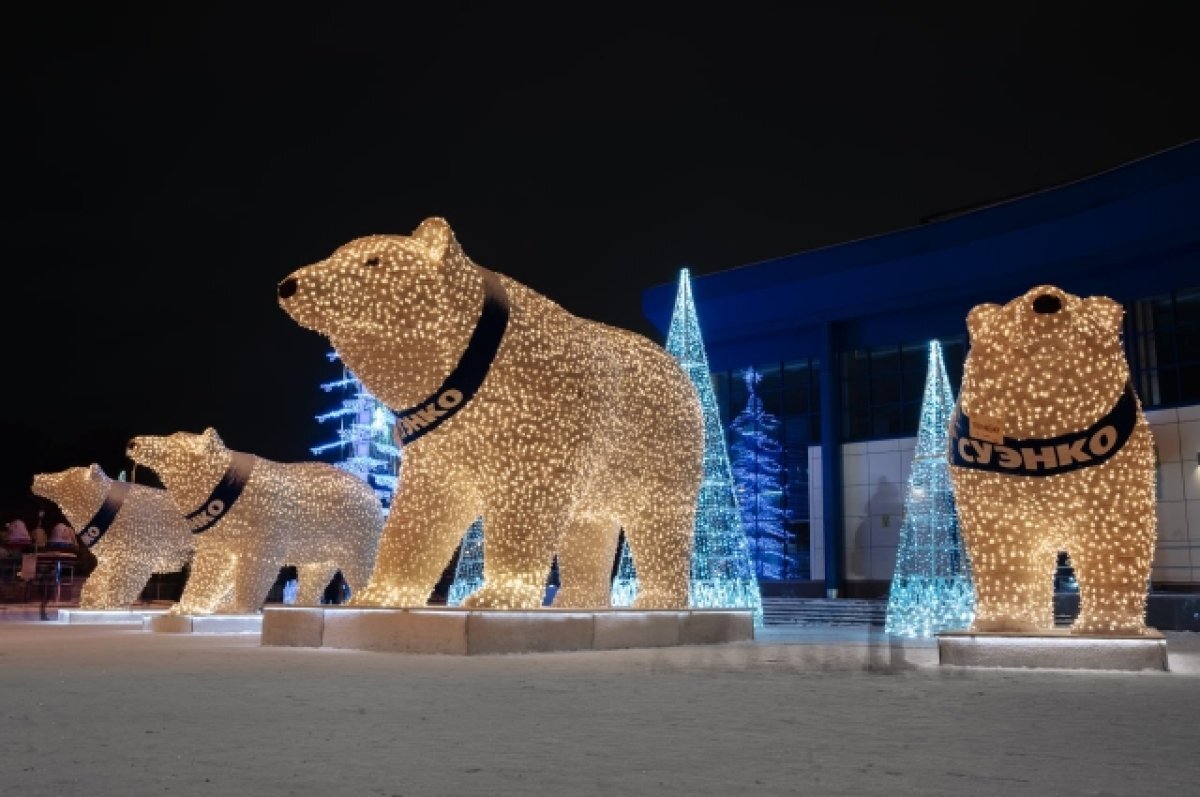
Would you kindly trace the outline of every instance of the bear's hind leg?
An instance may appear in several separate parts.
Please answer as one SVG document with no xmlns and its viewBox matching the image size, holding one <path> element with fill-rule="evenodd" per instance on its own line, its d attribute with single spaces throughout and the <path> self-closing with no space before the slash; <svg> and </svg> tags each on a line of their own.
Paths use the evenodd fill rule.
<svg viewBox="0 0 1200 797">
<path fill-rule="evenodd" d="M 482 586 L 461 604 L 467 608 L 534 609 L 543 606 L 548 571 L 569 517 L 558 490 L 526 483 L 505 495 L 503 505 L 490 507 L 484 511 L 484 580 Z"/>
<path fill-rule="evenodd" d="M 591 515 L 583 518 L 578 517 L 569 524 L 558 546 L 558 562 L 560 585 L 553 603 L 554 608 L 590 609 L 611 607 L 611 578 L 620 528 L 613 519 Z"/>
<path fill-rule="evenodd" d="M 349 602 L 350 606 L 420 607 L 426 605 L 434 588 L 451 559 L 456 546 L 479 514 L 478 507 L 462 493 L 436 481 L 423 486 L 419 470 L 413 466 L 415 457 L 404 465 L 404 479 L 401 490 L 395 497 L 383 531 L 378 553 L 369 582 L 362 588 L 347 577 L 354 592 Z"/>
<path fill-rule="evenodd" d="M 298 588 L 296 598 L 296 605 L 303 606 L 313 606 L 320 605 L 324 592 L 338 569 L 337 564 L 330 562 L 309 563 L 297 566 Z"/>
<path fill-rule="evenodd" d="M 219 608 L 219 612 L 233 614 L 256 613 L 261 609 L 282 568 L 282 557 L 274 558 L 265 553 L 253 558 L 245 556 L 238 562 L 234 579 L 232 600 Z"/>
<path fill-rule="evenodd" d="M 637 521 L 625 526 L 628 544 L 637 570 L 638 590 L 633 606 L 639 609 L 682 609 L 690 606 L 689 589 L 695 511 L 693 506 L 687 507 L 658 506 L 648 508 Z"/>
</svg>

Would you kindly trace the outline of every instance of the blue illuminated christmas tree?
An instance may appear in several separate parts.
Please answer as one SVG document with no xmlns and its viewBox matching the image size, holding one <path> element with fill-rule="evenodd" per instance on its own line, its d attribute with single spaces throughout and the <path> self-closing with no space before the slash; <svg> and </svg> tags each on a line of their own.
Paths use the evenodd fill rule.
<svg viewBox="0 0 1200 797">
<path fill-rule="evenodd" d="M 753 368 L 747 368 L 743 375 L 747 390 L 747 401 L 744 410 L 729 424 L 735 435 L 732 464 L 743 528 L 759 577 L 778 580 L 796 567 L 795 559 L 786 556 L 787 531 L 784 526 L 785 513 L 781 506 L 783 491 L 781 484 L 782 462 L 782 447 L 776 436 L 780 421 L 766 410 L 755 388 L 763 376 Z"/>
<path fill-rule="evenodd" d="M 974 616 L 974 590 L 969 564 L 961 539 L 949 471 L 948 450 L 948 429 L 954 402 L 939 343 L 931 341 L 918 435 L 905 501 L 905 514 L 900 530 L 896 565 L 888 600 L 884 631 L 890 634 L 912 637 L 929 637 L 943 630 L 960 630 L 969 626 Z"/>
<path fill-rule="evenodd" d="M 483 522 L 480 517 L 470 526 L 462 542 L 455 570 L 455 575 L 450 587 L 447 599 L 447 606 L 460 606 L 463 600 L 481 587 L 483 583 L 484 546 L 483 542 Z"/>
<path fill-rule="evenodd" d="M 314 456 L 342 456 L 332 463 L 364 480 L 375 490 L 386 513 L 390 509 L 391 499 L 397 487 L 400 450 L 394 443 L 392 435 L 395 419 L 393 413 L 367 390 L 353 373 L 343 365 L 341 379 L 321 384 L 321 389 L 328 393 L 337 392 L 341 397 L 338 407 L 315 417 L 320 424 L 336 420 L 338 425 L 336 439 L 309 449 Z M 336 352 L 330 352 L 326 355 L 331 362 L 340 360 Z"/>
<path fill-rule="evenodd" d="M 690 585 L 690 606 L 698 608 L 747 608 L 753 610 L 755 627 L 762 627 L 761 595 L 741 522 L 730 464 L 691 288 L 689 269 L 680 270 L 677 295 L 667 337 L 666 350 L 678 360 L 696 388 L 703 413 L 705 444 L 703 462 L 703 478 L 697 501 Z M 636 565 L 627 546 L 623 545 L 613 588 L 612 601 L 614 606 L 629 605 L 636 594 Z"/>
</svg>

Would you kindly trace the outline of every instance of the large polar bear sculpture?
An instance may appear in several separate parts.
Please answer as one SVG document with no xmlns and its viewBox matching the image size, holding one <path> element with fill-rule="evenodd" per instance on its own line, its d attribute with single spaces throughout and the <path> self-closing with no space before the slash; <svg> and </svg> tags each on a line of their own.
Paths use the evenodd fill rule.
<svg viewBox="0 0 1200 797">
<path fill-rule="evenodd" d="M 170 610 L 173 614 L 256 613 L 262 606 L 282 567 L 294 564 L 298 577 L 297 604 L 316 605 L 330 580 L 339 569 L 353 590 L 367 584 L 377 551 L 383 524 L 383 509 L 373 489 L 361 479 L 330 464 L 317 462 L 281 463 L 227 448 L 212 427 L 199 434 L 180 432 L 167 436 L 138 436 L 129 441 L 126 453 L 133 461 L 154 471 L 198 540 L 194 562 L 181 601 Z"/>
<path fill-rule="evenodd" d="M 148 486 L 112 480 L 97 463 L 86 467 L 73 467 L 59 472 L 35 474 L 32 485 L 34 493 L 57 504 L 82 541 L 96 557 L 97 565 L 85 581 L 80 594 L 80 607 L 84 609 L 110 609 L 127 608 L 138 599 L 152 574 L 179 572 L 193 555 L 196 541 L 184 518 L 162 489 Z"/>
<path fill-rule="evenodd" d="M 1151 432 L 1132 384 L 1121 341 L 1122 306 L 1105 297 L 1080 298 L 1053 286 L 1038 286 L 1004 305 L 984 304 L 972 308 L 967 319 L 970 343 L 959 401 L 950 429 L 951 474 L 964 541 L 976 585 L 975 631 L 1043 632 L 1053 628 L 1052 576 L 1058 551 L 1068 550 L 1080 588 L 1080 612 L 1071 631 L 1088 634 L 1143 634 L 1149 575 L 1156 539 L 1155 467 Z"/>
<path fill-rule="evenodd" d="M 540 607 L 551 559 L 557 554 L 561 584 L 555 607 L 607 608 L 619 529 L 624 528 L 639 574 L 639 608 L 686 608 L 695 506 L 702 472 L 703 428 L 698 398 L 685 372 L 661 347 L 634 333 L 579 318 L 520 283 L 477 266 L 464 254 L 447 223 L 437 217 L 424 220 L 411 236 L 372 235 L 345 244 L 325 260 L 298 270 L 278 284 L 279 303 L 300 325 L 326 335 L 347 367 L 397 415 L 396 435 L 403 447 L 402 471 L 369 589 L 353 605 L 424 606 L 466 529 L 481 515 L 487 527 L 483 585 L 464 606 L 513 609 Z"/>
</svg>

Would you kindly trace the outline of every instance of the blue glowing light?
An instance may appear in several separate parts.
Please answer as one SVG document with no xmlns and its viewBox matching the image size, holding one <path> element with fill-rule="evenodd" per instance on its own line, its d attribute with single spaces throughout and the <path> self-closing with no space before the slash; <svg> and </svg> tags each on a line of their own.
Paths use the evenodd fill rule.
<svg viewBox="0 0 1200 797">
<path fill-rule="evenodd" d="M 675 306 L 668 331 L 666 349 L 682 366 L 696 388 L 703 413 L 705 441 L 702 482 L 697 502 L 690 586 L 690 606 L 697 608 L 747 608 L 753 610 L 755 627 L 763 625 L 761 596 L 740 516 L 724 433 L 720 421 L 710 372 L 691 289 L 689 269 L 680 270 Z M 617 575 L 613 581 L 612 602 L 614 606 L 629 606 L 636 594 L 636 567 L 627 545 L 622 543 Z"/>
<path fill-rule="evenodd" d="M 753 368 L 747 368 L 743 375 L 747 390 L 747 400 L 744 410 L 729 424 L 733 433 L 732 464 L 743 528 L 759 577 L 778 580 L 797 569 L 796 557 L 787 555 L 785 544 L 788 534 L 784 526 L 785 513 L 781 506 L 783 491 L 781 482 L 782 466 L 782 447 L 778 439 L 779 419 L 766 410 L 755 388 L 763 376 Z"/>
<path fill-rule="evenodd" d="M 393 442 L 392 431 L 395 421 L 394 415 L 366 389 L 354 374 L 343 365 L 342 378 L 321 384 L 321 389 L 328 393 L 338 392 L 341 396 L 339 406 L 315 417 L 319 424 L 337 420 L 338 426 L 335 439 L 309 448 L 314 456 L 342 455 L 341 459 L 332 463 L 364 480 L 373 488 L 379 497 L 385 513 L 389 511 L 398 480 L 400 450 Z M 326 354 L 331 363 L 340 359 L 336 352 Z"/>
<path fill-rule="evenodd" d="M 907 487 L 904 518 L 900 529 L 896 565 L 890 589 L 884 630 L 892 635 L 927 638 L 941 631 L 965 629 L 974 619 L 974 590 L 969 564 L 961 539 L 950 477 L 947 453 L 949 424 L 954 402 L 939 343 L 935 340 L 930 343 L 927 371 L 917 442 Z"/>
</svg>

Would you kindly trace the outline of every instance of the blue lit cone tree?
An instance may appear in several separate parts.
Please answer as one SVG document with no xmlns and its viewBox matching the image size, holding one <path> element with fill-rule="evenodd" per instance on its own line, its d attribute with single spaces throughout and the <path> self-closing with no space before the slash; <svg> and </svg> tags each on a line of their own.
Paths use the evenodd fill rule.
<svg viewBox="0 0 1200 797">
<path fill-rule="evenodd" d="M 927 371 L 917 442 L 905 499 L 905 513 L 900 530 L 896 565 L 890 589 L 884 630 L 889 634 L 911 637 L 929 637 L 943 630 L 960 630 L 969 626 L 974 617 L 974 589 L 968 560 L 961 540 L 947 457 L 948 429 L 954 402 L 939 343 L 935 340 L 930 343 Z"/>
<path fill-rule="evenodd" d="M 477 519 L 469 528 L 462 542 L 455 570 L 455 574 L 448 593 L 447 606 L 459 606 L 464 599 L 476 591 L 483 583 L 484 545 L 482 519 Z"/>
<path fill-rule="evenodd" d="M 782 470 L 782 447 L 777 438 L 779 420 L 766 410 L 756 388 L 762 377 L 754 368 L 748 368 L 743 375 L 747 390 L 746 408 L 731 422 L 731 429 L 735 434 L 732 467 L 735 478 L 742 525 L 759 576 L 771 579 L 781 579 L 785 571 L 785 545 L 787 534 L 784 524 L 785 514 L 781 506 L 783 491 L 780 478 Z"/>
<path fill-rule="evenodd" d="M 703 413 L 705 440 L 703 479 L 697 501 L 690 587 L 690 606 L 698 608 L 747 608 L 753 610 L 755 627 L 761 627 L 763 621 L 761 596 L 741 523 L 730 465 L 707 360 L 691 290 L 689 270 L 680 270 L 678 290 L 665 348 L 680 363 L 696 388 Z M 629 606 L 636 593 L 636 567 L 627 545 L 622 544 L 617 574 L 613 585 L 612 602 L 614 606 Z"/>
<path fill-rule="evenodd" d="M 320 385 L 326 393 L 338 392 L 342 396 L 339 405 L 330 411 L 315 417 L 319 423 L 338 421 L 337 438 L 310 449 L 314 456 L 343 456 L 332 464 L 356 475 L 371 486 L 379 497 L 385 513 L 390 509 L 391 500 L 397 486 L 400 451 L 393 441 L 392 433 L 395 421 L 394 414 L 368 391 L 351 371 L 343 366 L 341 379 Z M 335 351 L 327 354 L 331 361 L 340 359 Z"/>
</svg>

